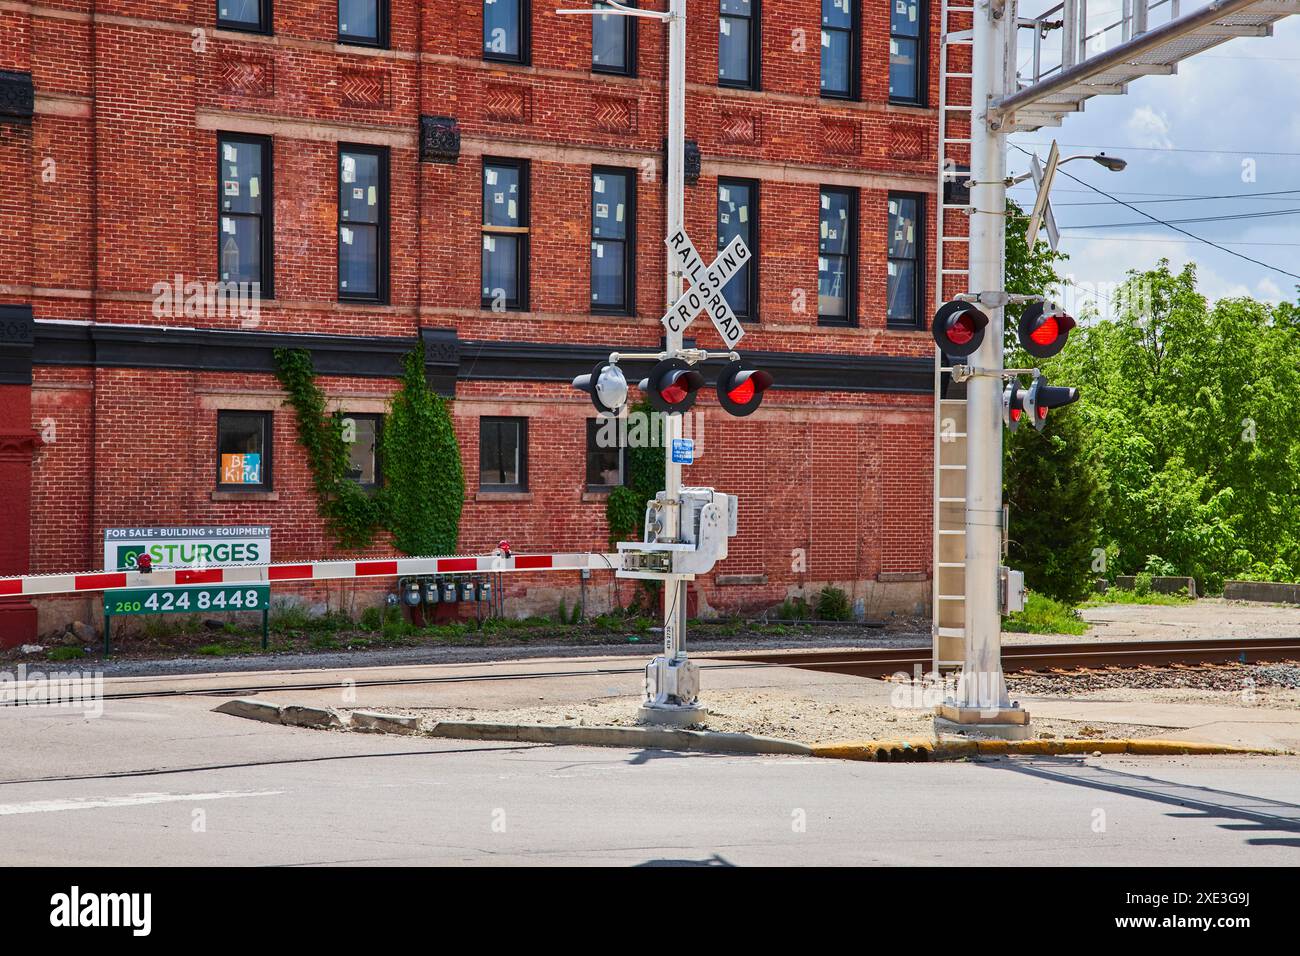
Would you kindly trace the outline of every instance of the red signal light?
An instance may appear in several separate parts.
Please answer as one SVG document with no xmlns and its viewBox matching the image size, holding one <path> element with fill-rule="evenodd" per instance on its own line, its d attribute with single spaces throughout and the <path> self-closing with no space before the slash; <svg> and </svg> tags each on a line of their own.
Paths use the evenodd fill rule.
<svg viewBox="0 0 1300 956">
<path fill-rule="evenodd" d="M 980 347 L 988 321 L 988 316 L 974 304 L 958 301 L 945 303 L 936 313 L 932 327 L 932 336 L 943 354 L 956 357 L 965 357 L 971 355 Z"/>
<path fill-rule="evenodd" d="M 666 414 L 682 413 L 695 403 L 697 390 L 704 384 L 703 376 L 682 359 L 670 358 L 660 362 L 653 367 L 648 378 L 641 381 L 639 386 L 655 409 Z"/>
<path fill-rule="evenodd" d="M 1041 358 L 1053 357 L 1064 348 L 1070 331 L 1078 324 L 1070 315 L 1045 315 L 1045 306 L 1041 303 L 1032 303 L 1026 307 L 1019 322 L 1017 332 L 1021 346 L 1031 355 Z"/>
<path fill-rule="evenodd" d="M 749 415 L 761 405 L 763 393 L 773 384 L 772 374 L 761 370 L 745 369 L 740 361 L 734 361 L 725 366 L 720 372 L 717 382 L 717 391 L 720 404 L 730 414 L 741 417 Z"/>
<path fill-rule="evenodd" d="M 742 404 L 748 403 L 754 397 L 755 389 L 751 377 L 726 393 L 732 401 Z"/>
<path fill-rule="evenodd" d="M 675 404 L 684 400 L 689 393 L 687 389 L 675 383 L 670 383 L 659 392 L 666 402 L 670 404 Z"/>
</svg>

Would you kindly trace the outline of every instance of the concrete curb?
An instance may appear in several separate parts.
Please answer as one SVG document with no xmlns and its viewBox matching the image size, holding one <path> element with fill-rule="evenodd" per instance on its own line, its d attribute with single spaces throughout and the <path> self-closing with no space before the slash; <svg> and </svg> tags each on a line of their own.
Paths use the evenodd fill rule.
<svg viewBox="0 0 1300 956">
<path fill-rule="evenodd" d="M 247 699 L 230 699 L 213 708 L 213 712 L 227 714 L 277 724 L 281 723 L 280 706 L 260 701 Z"/>
<path fill-rule="evenodd" d="M 440 721 L 424 732 L 430 736 L 474 740 L 511 741 L 594 746 L 616 746 L 756 754 L 812 755 L 812 748 L 794 741 L 742 734 L 652 727 L 643 727 L 498 724 L 470 721 Z"/>
<path fill-rule="evenodd" d="M 331 709 L 294 705 L 290 704 L 280 707 L 280 722 L 285 725 L 317 729 L 340 729 L 345 725 L 339 714 Z"/>
<path fill-rule="evenodd" d="M 1285 755 L 1287 751 L 1274 749 L 1151 739 L 1121 739 L 1099 740 L 1077 739 L 997 740 L 948 740 L 916 739 L 893 741 L 849 741 L 813 745 L 811 755 L 824 758 L 888 762 L 915 762 L 933 760 L 950 760 L 979 755 L 1035 755 L 1046 756 L 1104 754 L 1159 755 Z"/>
<path fill-rule="evenodd" d="M 290 705 L 282 706 L 252 699 L 231 699 L 213 708 L 213 712 L 227 714 L 272 723 L 312 729 L 341 729 L 346 725 L 338 713 L 330 709 Z"/>
<path fill-rule="evenodd" d="M 403 715 L 393 715 L 367 711 L 353 711 L 350 716 L 350 728 L 355 731 L 412 735 L 420 733 L 419 717 Z"/>
</svg>

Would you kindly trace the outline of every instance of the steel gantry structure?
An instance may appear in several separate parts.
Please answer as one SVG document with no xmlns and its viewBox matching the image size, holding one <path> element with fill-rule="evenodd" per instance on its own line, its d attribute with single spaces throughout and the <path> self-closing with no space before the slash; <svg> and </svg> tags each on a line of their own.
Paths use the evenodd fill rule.
<svg viewBox="0 0 1300 956">
<path fill-rule="evenodd" d="M 989 319 L 985 336 L 960 383 L 952 377 L 952 359 L 936 352 L 933 500 L 933 662 L 936 669 L 962 667 L 963 679 L 957 696 L 940 707 L 938 717 L 954 725 L 980 725 L 1014 737 L 1027 733 L 1028 716 L 1009 702 L 1000 660 L 1001 566 L 1006 527 L 1002 498 L 1002 392 L 1005 283 L 1006 139 L 1011 133 L 1058 125 L 1095 95 L 1124 95 L 1130 82 L 1145 76 L 1173 74 L 1181 61 L 1238 36 L 1270 36 L 1274 22 L 1300 12 L 1300 0 L 1216 0 L 1198 5 L 1181 0 L 1118 0 L 1121 9 L 1092 0 L 1064 0 L 1032 16 L 1021 16 L 1018 0 L 943 0 L 941 16 L 936 303 L 961 297 L 977 303 Z"/>
</svg>

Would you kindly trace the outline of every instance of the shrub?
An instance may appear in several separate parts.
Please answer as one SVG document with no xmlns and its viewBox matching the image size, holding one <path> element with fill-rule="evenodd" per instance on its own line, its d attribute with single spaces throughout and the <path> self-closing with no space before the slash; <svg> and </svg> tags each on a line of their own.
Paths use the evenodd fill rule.
<svg viewBox="0 0 1300 956">
<path fill-rule="evenodd" d="M 851 619 L 851 609 L 847 595 L 842 589 L 827 585 L 818 594 L 816 607 L 817 617 L 822 620 L 833 621 L 846 621 Z"/>
</svg>

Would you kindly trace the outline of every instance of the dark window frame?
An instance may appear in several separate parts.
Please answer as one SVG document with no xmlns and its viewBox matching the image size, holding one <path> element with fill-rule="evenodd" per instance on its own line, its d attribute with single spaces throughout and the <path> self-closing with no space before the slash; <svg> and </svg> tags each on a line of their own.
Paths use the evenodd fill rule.
<svg viewBox="0 0 1300 956">
<path fill-rule="evenodd" d="M 593 60 L 591 68 L 592 72 L 610 75 L 637 77 L 637 45 L 638 39 L 637 24 L 638 16 L 620 15 L 619 19 L 623 21 L 624 33 L 624 42 L 626 66 L 621 68 L 598 65 L 594 62 L 594 43 L 595 15 L 593 15 Z M 634 7 L 638 6 L 636 0 L 625 0 L 623 6 Z"/>
<path fill-rule="evenodd" d="M 925 275 L 926 237 L 926 194 L 920 193 L 891 191 L 887 194 L 886 217 L 886 264 L 898 258 L 888 254 L 890 245 L 888 202 L 898 199 L 912 200 L 916 203 L 915 240 L 915 256 L 909 260 L 897 259 L 914 263 L 915 281 L 914 298 L 916 315 L 910 322 L 893 319 L 889 316 L 888 299 L 888 275 L 886 275 L 886 304 L 885 311 L 887 328 L 898 330 L 923 330 L 926 326 L 926 279 Z"/>
<path fill-rule="evenodd" d="M 604 421 L 614 421 L 614 429 L 620 428 L 617 420 L 594 417 L 585 420 L 586 437 L 584 457 L 584 480 L 585 488 L 588 493 L 606 493 L 618 487 L 626 487 L 628 476 L 628 465 L 627 446 L 622 444 L 617 445 L 619 464 L 620 481 L 616 484 L 593 483 L 587 480 L 590 463 L 590 457 L 593 453 L 592 444 Z M 609 449 L 597 449 L 603 451 Z"/>
<path fill-rule="evenodd" d="M 388 147 L 339 142 L 336 151 L 336 285 L 337 300 L 346 303 L 388 305 L 390 295 L 390 152 Z M 375 155 L 379 160 L 379 221 L 376 225 L 377 282 L 375 294 L 359 293 L 343 290 L 340 266 L 342 253 L 342 241 L 338 231 L 345 225 L 354 225 L 354 221 L 345 221 L 342 217 L 344 184 L 342 178 L 343 158 L 345 153 Z"/>
<path fill-rule="evenodd" d="M 519 0 L 519 26 L 520 34 L 518 55 L 513 55 L 490 52 L 487 47 L 487 16 L 483 13 L 482 44 L 482 59 L 489 62 L 527 66 L 531 65 L 531 0 Z M 479 5 L 481 10 L 487 4 L 483 3 Z"/>
<path fill-rule="evenodd" d="M 519 416 L 485 416 L 479 417 L 479 458 L 477 476 L 479 494 L 503 494 L 524 493 L 528 492 L 528 418 Z M 483 425 L 489 423 L 517 423 L 519 428 L 518 453 L 519 457 L 518 470 L 518 482 L 514 484 L 492 484 L 484 485 L 482 481 L 483 463 Z"/>
<path fill-rule="evenodd" d="M 213 8 L 216 15 L 216 28 L 265 35 L 273 35 L 273 0 L 259 0 L 259 23 L 255 25 L 222 19 L 219 10 L 221 0 L 217 0 Z"/>
<path fill-rule="evenodd" d="M 273 492 L 273 478 L 274 412 L 265 410 L 219 409 L 217 415 L 215 437 L 216 491 L 255 494 Z M 222 417 L 227 415 L 252 416 L 260 416 L 263 420 L 262 482 L 257 484 L 235 483 L 222 483 L 221 478 L 221 453 L 220 449 Z"/>
<path fill-rule="evenodd" d="M 821 195 L 826 194 L 838 194 L 847 198 L 849 213 L 847 228 L 849 234 L 847 251 L 844 255 L 846 262 L 845 276 L 846 290 L 846 308 L 844 317 L 823 315 L 820 309 L 820 268 L 819 273 L 818 326 L 854 328 L 859 325 L 857 303 L 858 263 L 859 249 L 860 191 L 857 187 L 821 186 L 819 190 L 819 205 L 818 209 L 819 257 L 823 256 L 820 247 Z"/>
<path fill-rule="evenodd" d="M 889 36 L 890 41 L 900 38 L 917 41 L 917 60 L 916 73 L 917 91 L 915 97 L 896 97 L 891 93 L 888 98 L 890 104 L 920 107 L 925 108 L 928 104 L 928 0 L 916 0 L 918 7 L 918 35 L 914 37 L 893 33 L 891 16 L 891 30 Z M 886 71 L 890 67 L 886 57 Z"/>
<path fill-rule="evenodd" d="M 627 208 L 625 218 L 626 237 L 623 241 L 624 294 L 625 304 L 621 307 L 607 307 L 591 305 L 591 314 L 636 316 L 636 310 L 636 219 L 637 205 L 636 186 L 638 179 L 637 170 L 625 167 L 593 166 L 590 173 L 593 178 L 598 174 L 625 177 L 627 184 L 625 191 Z M 589 210 L 591 225 L 590 229 L 592 242 L 596 242 L 594 199 L 594 194 L 592 198 L 593 207 Z M 594 272 L 589 278 L 594 286 Z M 608 242 L 619 240 L 602 240 Z M 589 185 L 589 192 L 593 191 Z"/>
<path fill-rule="evenodd" d="M 761 187 L 760 180 L 740 177 L 718 177 L 717 187 L 730 186 L 743 186 L 751 189 L 750 241 L 746 243 L 750 248 L 751 255 L 747 274 L 749 297 L 751 308 L 748 314 L 736 313 L 738 319 L 747 323 L 758 323 L 760 310 L 759 287 L 759 275 L 761 252 L 760 218 L 761 214 Z M 722 247 L 720 223 L 715 210 L 715 227 L 719 238 L 716 244 L 720 253 Z M 715 192 L 715 207 L 719 200 Z"/>
<path fill-rule="evenodd" d="M 383 486 L 382 440 L 386 416 L 381 413 L 353 413 L 344 411 L 341 416 L 346 419 L 351 419 L 355 422 L 359 420 L 373 420 L 375 424 L 375 435 L 374 466 L 375 478 L 373 482 L 354 481 L 362 490 L 371 491 Z"/>
<path fill-rule="evenodd" d="M 861 95 L 862 24 L 861 0 L 850 0 L 850 13 L 852 26 L 847 30 L 840 28 L 829 28 L 830 32 L 849 33 L 849 44 L 848 55 L 849 67 L 848 92 L 828 91 L 820 88 L 820 59 L 819 63 L 819 94 L 821 98 L 852 101 L 860 100 Z M 822 30 L 828 30 L 823 26 L 818 27 Z M 821 49 L 819 33 L 819 51 Z"/>
<path fill-rule="evenodd" d="M 749 74 L 745 80 L 723 79 L 719 73 L 718 86 L 732 89 L 761 90 L 762 62 L 762 13 L 761 0 L 751 0 L 751 13 L 749 17 L 733 15 L 724 15 L 721 11 L 721 0 L 719 0 L 719 19 L 746 20 L 749 24 Z M 719 71 L 721 66 L 721 58 L 719 54 Z"/>
<path fill-rule="evenodd" d="M 514 236 L 518 238 L 519 257 L 516 263 L 516 284 L 518 288 L 518 295 L 513 306 L 508 299 L 505 308 L 506 312 L 526 312 L 529 308 L 529 280 L 530 266 L 531 166 L 528 160 L 515 158 L 482 156 L 479 185 L 481 203 L 480 236 L 494 233 Z M 500 227 L 486 224 L 487 208 L 484 185 L 488 168 L 498 166 L 510 167 L 518 170 L 520 187 L 518 203 L 520 227 Z M 491 309 L 493 296 L 481 294 L 480 309 Z M 480 291 L 483 285 L 482 246 L 480 237 Z"/>
<path fill-rule="evenodd" d="M 339 8 L 339 3 L 336 3 L 336 34 L 338 43 L 344 45 L 350 45 L 381 49 L 386 49 L 390 47 L 391 0 L 374 0 L 377 8 L 377 39 L 359 38 L 339 32 L 341 28 L 341 12 Z"/>
<path fill-rule="evenodd" d="M 217 270 L 215 274 L 219 281 L 222 271 L 221 237 L 222 233 L 221 219 L 227 215 L 222 207 L 224 177 L 222 167 L 224 161 L 223 148 L 226 143 L 240 143 L 261 146 L 262 166 L 259 186 L 261 190 L 262 202 L 260 246 L 261 256 L 261 276 L 259 284 L 259 293 L 262 300 L 274 299 L 274 137 L 258 134 L 218 132 L 216 153 L 217 173 Z M 259 214 L 235 213 L 231 217 L 251 217 Z"/>
</svg>

